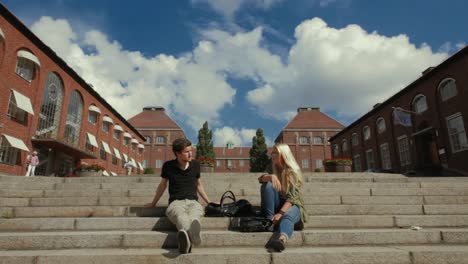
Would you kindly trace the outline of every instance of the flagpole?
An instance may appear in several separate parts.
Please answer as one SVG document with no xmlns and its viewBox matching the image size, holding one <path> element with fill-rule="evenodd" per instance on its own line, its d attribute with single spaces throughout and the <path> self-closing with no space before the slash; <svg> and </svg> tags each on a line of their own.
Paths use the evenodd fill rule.
<svg viewBox="0 0 468 264">
<path fill-rule="evenodd" d="M 413 111 L 402 109 L 404 108 L 398 107 L 391 107 L 392 109 L 397 110 L 404 112 L 410 113 L 413 114 L 418 114 L 418 113 Z"/>
</svg>

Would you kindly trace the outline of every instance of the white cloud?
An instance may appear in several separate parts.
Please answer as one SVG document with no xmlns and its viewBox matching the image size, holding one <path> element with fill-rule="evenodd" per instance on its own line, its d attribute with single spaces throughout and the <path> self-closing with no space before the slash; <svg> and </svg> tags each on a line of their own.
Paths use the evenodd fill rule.
<svg viewBox="0 0 468 264">
<path fill-rule="evenodd" d="M 256 129 L 252 129 L 242 128 L 240 129 L 226 126 L 224 127 L 215 129 L 213 132 L 213 140 L 215 146 L 225 146 L 228 142 L 232 142 L 235 147 L 250 146 L 252 145 L 252 140 L 256 133 Z M 272 140 L 266 137 L 266 142 L 268 146 L 272 146 Z"/>
</svg>

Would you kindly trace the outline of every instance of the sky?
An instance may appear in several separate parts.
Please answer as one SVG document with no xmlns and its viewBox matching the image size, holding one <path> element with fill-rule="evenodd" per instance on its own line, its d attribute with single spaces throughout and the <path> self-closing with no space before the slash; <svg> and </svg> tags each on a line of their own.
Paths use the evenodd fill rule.
<svg viewBox="0 0 468 264">
<path fill-rule="evenodd" d="M 1 2 L 51 48 L 121 114 L 126 118 L 136 115 L 146 106 L 163 106 L 170 117 L 183 128 L 188 138 L 196 144 L 198 131 L 206 120 L 213 133 L 215 146 L 224 146 L 229 140 L 236 146 L 250 146 L 256 130 L 262 127 L 269 146 L 301 106 L 319 107 L 321 111 L 346 126 L 371 110 L 372 106 L 387 99 L 421 76 L 421 72 L 429 67 L 438 65 L 467 44 L 468 2 L 464 0 L 398 0 L 386 1 L 364 0 L 142 0 L 135 1 L 87 0 L 5 0 Z"/>
</svg>

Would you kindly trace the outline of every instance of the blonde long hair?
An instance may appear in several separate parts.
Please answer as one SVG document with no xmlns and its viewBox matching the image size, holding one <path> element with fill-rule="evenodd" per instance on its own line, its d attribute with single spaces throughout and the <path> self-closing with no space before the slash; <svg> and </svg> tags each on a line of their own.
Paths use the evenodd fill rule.
<svg viewBox="0 0 468 264">
<path fill-rule="evenodd" d="M 286 193 L 293 187 L 301 187 L 303 182 L 302 172 L 296 160 L 287 144 L 279 143 L 274 146 L 272 151 L 277 151 L 280 158 L 280 162 L 283 168 L 279 168 L 274 163 L 273 168 L 273 173 L 278 176 L 282 186 L 281 191 L 282 193 Z"/>
</svg>

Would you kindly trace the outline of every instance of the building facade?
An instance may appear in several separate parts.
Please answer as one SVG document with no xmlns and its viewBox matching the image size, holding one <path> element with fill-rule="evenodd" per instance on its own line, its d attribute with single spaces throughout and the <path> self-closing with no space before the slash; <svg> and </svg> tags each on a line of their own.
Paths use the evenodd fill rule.
<svg viewBox="0 0 468 264">
<path fill-rule="evenodd" d="M 332 148 L 334 157 L 348 157 L 353 159 L 353 171 L 384 170 L 399 172 L 422 172 L 438 174 L 445 172 L 468 175 L 468 145 L 466 135 L 468 108 L 467 102 L 468 98 L 468 47 L 461 50 L 436 67 L 432 67 L 423 72 L 422 76 L 383 103 L 375 105 L 372 110 L 351 124 L 331 139 Z"/>
<path fill-rule="evenodd" d="M 297 162 L 304 172 L 323 171 L 323 160 L 332 158 L 330 145 L 328 139 L 335 135 L 342 130 L 344 126 L 329 116 L 321 112 L 319 108 L 315 107 L 298 107 L 296 116 L 285 126 L 277 137 L 275 142 L 288 144 L 296 158 Z"/>
<path fill-rule="evenodd" d="M 9 174 L 20 175 L 25 174 L 26 156 L 35 149 L 39 154 L 40 164 L 36 169 L 36 175 L 61 176 L 72 174 L 79 163 L 97 164 L 105 168 L 104 174 L 111 175 L 124 174 L 123 164 L 129 159 L 141 174 L 142 170 L 141 162 L 143 157 L 143 136 L 133 127 L 86 82 L 6 8 L 0 3 L 0 106 L 2 114 L 0 118 L 0 172 Z"/>
</svg>

